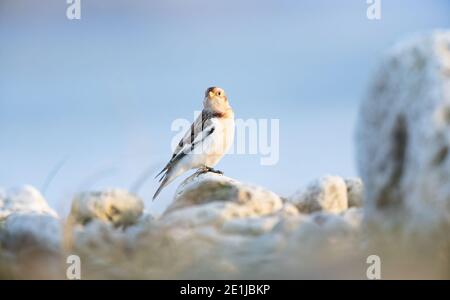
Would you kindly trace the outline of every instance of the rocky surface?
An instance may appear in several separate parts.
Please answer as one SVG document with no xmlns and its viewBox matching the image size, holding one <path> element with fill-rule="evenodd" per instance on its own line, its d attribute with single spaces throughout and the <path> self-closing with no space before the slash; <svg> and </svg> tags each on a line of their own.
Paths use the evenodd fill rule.
<svg viewBox="0 0 450 300">
<path fill-rule="evenodd" d="M 446 219 L 450 218 L 450 161 L 449 157 L 450 133 L 450 32 L 433 32 L 435 33 L 417 36 L 396 45 L 383 59 L 373 80 L 367 96 L 361 106 L 357 127 L 357 158 L 359 171 L 365 186 L 365 198 L 368 215 L 376 217 L 377 213 L 382 218 L 389 211 L 395 210 L 397 215 L 395 219 L 401 222 L 407 220 L 439 222 L 442 218 Z M 403 213 L 403 219 L 397 214 Z"/>
<path fill-rule="evenodd" d="M 74 196 L 72 214 L 60 221 L 37 191 L 29 187 L 2 194 L 2 204 L 7 197 L 9 208 L 15 207 L 14 202 L 30 204 L 15 210 L 9 209 L 8 215 L 3 219 L 0 231 L 0 278 L 4 269 L 8 269 L 7 278 L 65 278 L 65 257 L 75 254 L 80 256 L 83 266 L 82 279 L 138 278 L 157 279 L 165 278 L 204 279 L 223 279 L 364 278 L 364 263 L 367 256 L 387 249 L 377 248 L 372 245 L 381 236 L 386 239 L 386 232 L 377 235 L 366 229 L 362 204 L 362 183 L 357 178 L 346 179 L 335 176 L 326 176 L 314 181 L 290 197 L 283 198 L 264 188 L 248 184 L 218 174 L 206 174 L 198 176 L 191 176 L 180 185 L 175 195 L 173 203 L 162 216 L 155 218 L 142 211 L 141 200 L 122 190 L 106 190 L 102 192 L 89 192 Z M 417 259 L 406 252 L 400 239 L 383 241 L 386 245 L 395 245 L 394 254 L 401 250 L 401 257 L 385 256 L 395 261 Z M 426 278 L 440 278 L 441 267 L 425 273 Z M 111 217 L 111 205 L 118 206 L 123 216 Z M 308 199 L 301 207 L 304 211 L 298 208 L 297 199 Z M 305 203 L 312 204 L 315 209 L 305 209 Z M 400 275 L 394 278 L 404 278 L 405 272 Z M 433 253 L 429 257 L 439 257 Z"/>
<path fill-rule="evenodd" d="M 347 186 L 343 178 L 335 176 L 326 176 L 313 182 L 305 188 L 300 191 L 290 199 L 300 211 L 304 213 L 311 213 L 317 211 L 325 211 L 333 213 L 338 213 L 347 209 L 349 205 L 347 191 Z"/>
<path fill-rule="evenodd" d="M 93 220 L 99 220 L 110 223 L 116 226 L 127 226 L 136 223 L 140 216 L 142 215 L 144 207 L 143 201 L 139 198 L 125 190 L 115 189 L 110 189 L 110 190 L 91 192 L 85 192 L 76 195 L 72 203 L 71 216 L 77 223 L 85 224 Z"/>
<path fill-rule="evenodd" d="M 5 190 L 0 193 L 0 242 L 3 248 L 13 251 L 37 249 L 52 250 L 57 251 L 60 245 L 61 239 L 61 226 L 60 221 L 55 211 L 51 209 L 44 198 L 39 191 L 30 186 L 22 186 L 24 187 Z"/>
<path fill-rule="evenodd" d="M 321 243 L 329 243 L 330 237 L 350 238 L 359 234 L 363 214 L 360 208 L 345 209 L 348 205 L 347 187 L 344 179 L 337 177 L 328 177 L 310 185 L 304 192 L 308 195 L 295 194 L 300 198 L 323 204 L 320 209 L 302 213 L 293 202 L 285 200 L 269 190 L 220 175 L 210 173 L 188 177 L 178 188 L 172 204 L 161 217 L 155 218 L 143 213 L 142 200 L 125 191 L 115 190 L 82 193 L 74 197 L 71 213 L 65 223 L 61 224 L 53 211 L 36 214 L 32 209 L 25 215 L 18 210 L 9 213 L 4 221 L 6 226 L 3 232 L 2 246 L 4 250 L 15 251 L 43 243 L 47 244 L 49 250 L 79 254 L 88 262 L 87 273 L 89 278 L 122 278 L 132 274 L 139 278 L 159 278 L 164 275 L 174 278 L 204 278 L 205 274 L 210 278 L 249 278 L 256 268 L 260 271 L 258 278 L 265 278 L 273 273 L 274 264 L 302 249 L 306 253 Z M 42 196 L 33 198 L 40 193 L 29 187 L 15 194 L 23 196 L 14 198 L 8 197 L 8 207 L 15 207 L 12 203 L 16 198 L 21 203 L 29 203 L 32 208 L 38 200 L 48 211 L 48 207 Z M 299 271 L 294 268 L 296 263 L 288 267 L 290 274 L 299 275 Z M 199 262 L 194 270 L 188 266 L 194 262 Z M 338 191 L 332 192 L 334 183 L 338 184 Z M 334 205 L 326 205 L 323 203 L 339 203 L 339 209 Z M 30 188 L 34 193 L 25 193 Z M 103 270 L 99 275 L 97 267 Z M 311 190 L 321 192 L 311 194 Z M 26 236 L 33 237 L 23 241 Z M 152 259 L 148 256 L 160 257 Z"/>
<path fill-rule="evenodd" d="M 173 225 L 193 226 L 207 224 L 221 225 L 228 220 L 239 218 L 243 219 L 268 215 L 281 210 L 283 206 L 281 198 L 272 192 L 262 188 L 241 183 L 224 176 L 210 173 L 198 176 L 194 174 L 183 182 L 177 190 L 173 204 L 168 208 L 161 219 L 163 223 Z"/>
<path fill-rule="evenodd" d="M 19 188 L 14 188 L 6 190 L 0 190 L 0 222 L 6 219 L 10 215 L 16 213 L 32 213 L 46 215 L 56 217 L 57 215 L 55 211 L 51 209 L 44 198 L 38 190 L 31 186 L 24 186 Z"/>
</svg>

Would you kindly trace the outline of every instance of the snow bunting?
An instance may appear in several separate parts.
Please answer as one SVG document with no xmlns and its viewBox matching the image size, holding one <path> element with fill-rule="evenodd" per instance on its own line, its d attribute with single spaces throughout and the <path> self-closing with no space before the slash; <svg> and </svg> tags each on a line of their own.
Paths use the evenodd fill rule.
<svg viewBox="0 0 450 300">
<path fill-rule="evenodd" d="M 197 168 L 199 173 L 212 172 L 223 174 L 222 172 L 212 168 L 216 165 L 229 149 L 234 139 L 234 114 L 223 89 L 216 87 L 211 87 L 206 90 L 204 99 L 202 112 L 195 121 L 178 144 L 170 160 L 160 173 L 156 177 L 163 174 L 160 180 L 161 184 L 153 197 L 153 201 L 158 195 L 162 189 L 179 176 L 189 170 Z"/>
</svg>

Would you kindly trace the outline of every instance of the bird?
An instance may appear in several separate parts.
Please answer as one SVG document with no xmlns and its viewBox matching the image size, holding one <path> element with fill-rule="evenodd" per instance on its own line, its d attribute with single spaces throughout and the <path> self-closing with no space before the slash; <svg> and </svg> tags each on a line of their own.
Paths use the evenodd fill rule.
<svg viewBox="0 0 450 300">
<path fill-rule="evenodd" d="M 171 183 L 176 178 L 189 170 L 196 169 L 198 175 L 209 172 L 211 172 L 223 175 L 223 172 L 213 168 L 222 158 L 227 153 L 233 142 L 235 127 L 233 110 L 228 101 L 228 97 L 223 89 L 219 87 L 209 87 L 205 92 L 202 111 L 187 131 L 176 147 L 170 160 L 155 178 L 161 176 L 159 180 L 160 184 L 153 197 L 154 201 L 164 187 Z"/>
</svg>

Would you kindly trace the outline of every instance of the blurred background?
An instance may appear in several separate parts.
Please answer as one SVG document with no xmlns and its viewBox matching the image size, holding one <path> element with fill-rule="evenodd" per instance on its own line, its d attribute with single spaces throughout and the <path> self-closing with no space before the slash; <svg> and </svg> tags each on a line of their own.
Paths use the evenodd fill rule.
<svg viewBox="0 0 450 300">
<path fill-rule="evenodd" d="M 228 155 L 216 167 L 235 179 L 264 186 L 284 196 L 290 195 L 313 179 L 326 174 L 356 176 L 353 143 L 358 104 L 377 63 L 385 50 L 398 40 L 414 33 L 450 26 L 450 2 L 446 0 L 382 0 L 381 21 L 369 21 L 366 16 L 367 4 L 365 0 L 328 1 L 324 0 L 297 1 L 231 0 L 157 0 L 153 1 L 101 0 L 81 0 L 81 20 L 68 20 L 65 13 L 68 5 L 64 0 L 0 0 L 0 186 L 7 187 L 31 184 L 42 190 L 50 205 L 62 214 L 67 213 L 74 193 L 82 190 L 115 187 L 130 189 L 147 170 L 154 176 L 167 161 L 171 153 L 170 143 L 176 132 L 170 131 L 173 119 L 185 118 L 193 122 L 193 111 L 201 109 L 203 93 L 208 86 L 217 85 L 226 90 L 238 119 L 280 119 L 280 154 L 278 164 L 271 166 L 261 166 L 259 155 Z M 170 203 L 175 189 L 186 175 L 171 184 L 153 204 L 151 198 L 158 184 L 151 176 L 138 191 L 150 212 L 159 213 Z"/>
</svg>

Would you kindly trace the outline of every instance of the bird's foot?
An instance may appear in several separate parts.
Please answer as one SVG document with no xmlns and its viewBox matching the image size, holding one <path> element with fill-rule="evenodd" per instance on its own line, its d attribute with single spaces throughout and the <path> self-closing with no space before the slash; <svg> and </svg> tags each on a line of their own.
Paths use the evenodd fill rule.
<svg viewBox="0 0 450 300">
<path fill-rule="evenodd" d="M 223 172 L 210 167 L 205 166 L 201 168 L 197 171 L 198 175 L 204 174 L 210 172 L 215 173 L 221 175 L 223 175 Z"/>
<path fill-rule="evenodd" d="M 224 173 L 222 171 L 211 168 L 208 168 L 208 172 L 217 173 L 215 174 L 223 175 Z"/>
</svg>

